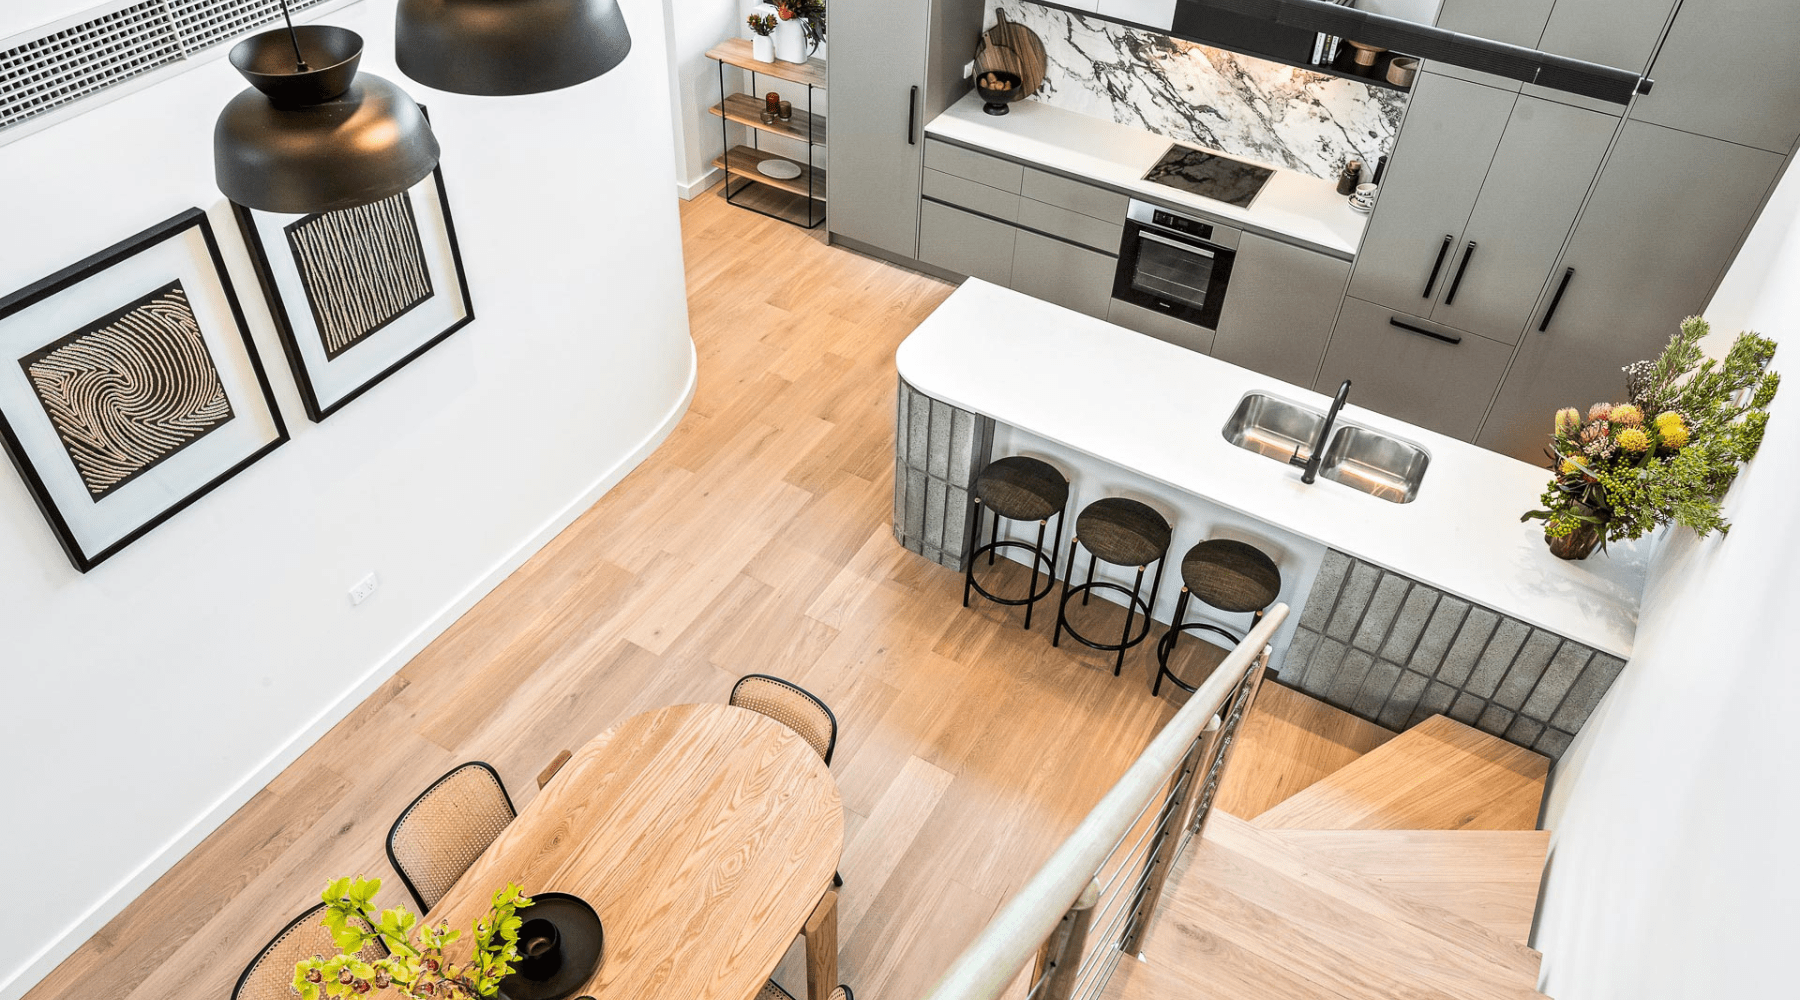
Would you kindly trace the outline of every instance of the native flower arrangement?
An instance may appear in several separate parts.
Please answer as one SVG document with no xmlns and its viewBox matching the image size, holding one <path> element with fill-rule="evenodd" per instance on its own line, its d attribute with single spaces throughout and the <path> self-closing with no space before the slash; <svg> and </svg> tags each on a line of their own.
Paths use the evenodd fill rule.
<svg viewBox="0 0 1800 1000">
<path fill-rule="evenodd" d="M 773 33 L 777 24 L 777 15 L 751 13 L 747 18 L 747 22 L 752 31 L 758 36 L 767 37 Z"/>
<path fill-rule="evenodd" d="M 810 49 L 815 49 L 826 38 L 826 0 L 774 0 L 779 18 L 784 21 L 800 19 Z"/>
<path fill-rule="evenodd" d="M 1776 348 L 1775 342 L 1752 333 L 1739 334 L 1723 363 L 1703 359 L 1699 343 L 1711 329 L 1702 318 L 1690 317 L 1658 358 L 1625 367 L 1629 402 L 1595 404 L 1584 413 L 1573 408 L 1557 411 L 1549 454 L 1555 475 L 1541 499 L 1544 509 L 1527 512 L 1522 519 L 1542 518 L 1552 551 L 1564 558 L 1584 558 L 1597 542 L 1636 539 L 1662 525 L 1680 522 L 1702 535 L 1729 531 L 1720 506 L 1742 463 L 1752 459 L 1760 445 L 1780 376 L 1767 370 Z"/>
<path fill-rule="evenodd" d="M 494 894 L 490 911 L 473 926 L 474 950 L 468 962 L 461 966 L 445 962 L 443 950 L 462 935 L 445 924 L 417 927 L 418 917 L 402 906 L 377 912 L 373 902 L 382 880 L 344 877 L 330 882 L 321 896 L 328 905 L 323 922 L 341 953 L 331 958 L 316 956 L 296 963 L 293 990 L 304 999 L 351 997 L 394 988 L 401 997 L 452 1000 L 494 996 L 520 956 L 517 945 L 522 921 L 515 912 L 534 903 L 512 883 Z M 387 947 L 389 957 L 366 963 L 359 954 L 377 939 Z"/>
</svg>

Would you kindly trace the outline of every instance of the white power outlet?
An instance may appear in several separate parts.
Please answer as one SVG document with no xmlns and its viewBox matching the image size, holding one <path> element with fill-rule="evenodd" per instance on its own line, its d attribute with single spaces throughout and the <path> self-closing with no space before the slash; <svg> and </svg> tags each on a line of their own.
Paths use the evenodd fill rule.
<svg viewBox="0 0 1800 1000">
<path fill-rule="evenodd" d="M 972 60 L 964 64 L 962 75 L 964 79 L 971 79 L 975 76 L 976 62 Z"/>
<path fill-rule="evenodd" d="M 355 584 L 348 592 L 349 600 L 353 606 L 361 604 L 376 592 L 379 586 L 379 581 L 377 575 L 371 572 Z"/>
</svg>

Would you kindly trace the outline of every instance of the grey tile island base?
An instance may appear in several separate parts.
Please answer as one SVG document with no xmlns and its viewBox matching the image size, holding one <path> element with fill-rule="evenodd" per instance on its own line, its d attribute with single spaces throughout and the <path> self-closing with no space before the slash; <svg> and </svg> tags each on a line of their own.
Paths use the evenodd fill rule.
<svg viewBox="0 0 1800 1000">
<path fill-rule="evenodd" d="M 1199 538 L 1241 536 L 1273 556 L 1284 576 L 1281 599 L 1297 611 L 1274 641 L 1273 669 L 1279 680 L 1353 714 L 1398 731 L 1439 712 L 1552 758 L 1563 753 L 1631 654 L 1646 549 L 1623 544 L 1589 563 L 1569 564 L 1548 555 L 1539 531 L 1517 520 L 1541 487 L 1540 471 L 1461 442 L 1348 406 L 1346 417 L 1413 440 L 1433 456 L 1416 500 L 1396 505 L 1324 480 L 1308 487 L 1289 467 L 1231 445 L 1218 429 L 1245 392 L 1278 392 L 1276 381 L 981 281 L 969 281 L 917 328 L 898 351 L 894 533 L 901 546 L 956 571 L 973 547 L 972 482 L 991 457 L 1018 453 L 1045 459 L 1070 476 L 1073 503 L 1109 494 L 1144 499 L 1174 518 L 1178 551 Z M 1085 406 L 1079 386 L 1133 384 L 1139 393 L 1112 406 Z M 1297 403 L 1323 409 L 1327 399 L 1290 392 Z M 1154 616 L 1166 623 L 1174 595 L 1165 592 Z M 1241 633 L 1244 621 L 1219 622 Z"/>
</svg>

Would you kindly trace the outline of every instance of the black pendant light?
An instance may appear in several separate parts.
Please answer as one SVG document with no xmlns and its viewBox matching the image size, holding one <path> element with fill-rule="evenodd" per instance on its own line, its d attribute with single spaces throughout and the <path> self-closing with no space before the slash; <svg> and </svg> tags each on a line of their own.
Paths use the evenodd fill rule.
<svg viewBox="0 0 1800 1000">
<path fill-rule="evenodd" d="M 477 96 L 511 96 L 541 93 L 570 87 L 598 77 L 620 64 L 630 51 L 631 38 L 617 0 L 399 0 L 396 18 L 396 62 L 408 77 L 434 89 Z"/>
<path fill-rule="evenodd" d="M 252 208 L 278 213 L 309 214 L 369 204 L 408 190 L 431 174 L 441 150 L 418 105 L 401 89 L 380 77 L 357 73 L 364 43 L 357 33 L 340 27 L 317 25 L 293 26 L 290 20 L 284 28 L 257 34 L 237 44 L 230 53 L 231 64 L 253 85 L 227 104 L 215 126 L 215 165 L 218 186 L 229 199 Z"/>
</svg>

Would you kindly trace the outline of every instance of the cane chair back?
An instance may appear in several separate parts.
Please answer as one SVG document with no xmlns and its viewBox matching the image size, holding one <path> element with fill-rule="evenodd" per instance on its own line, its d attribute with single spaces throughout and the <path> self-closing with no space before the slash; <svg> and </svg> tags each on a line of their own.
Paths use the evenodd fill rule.
<svg viewBox="0 0 1800 1000">
<path fill-rule="evenodd" d="M 415 799 L 394 823 L 387 840 L 388 857 L 422 911 L 431 910 L 514 818 L 516 813 L 498 773 L 485 762 L 471 762 L 459 766 L 437 780 Z"/>
<path fill-rule="evenodd" d="M 293 1000 L 292 986 L 296 963 L 309 958 L 334 956 L 339 953 L 329 931 L 322 924 L 326 904 L 321 903 L 308 909 L 283 928 L 248 965 L 237 981 L 231 996 L 233 1000 Z M 376 940 L 371 942 L 359 953 L 363 961 L 372 962 L 387 957 L 388 951 Z"/>
<path fill-rule="evenodd" d="M 754 1000 L 796 1000 L 793 996 L 773 980 L 769 980 L 759 992 Z M 847 985 L 839 984 L 831 993 L 828 1000 L 854 1000 L 854 996 L 851 990 Z"/>
<path fill-rule="evenodd" d="M 837 725 L 834 714 L 818 697 L 790 682 L 769 675 L 751 674 L 743 677 L 734 685 L 729 702 L 733 706 L 744 708 L 766 715 L 793 730 L 809 743 L 828 766 L 831 761 L 837 735 Z"/>
</svg>

